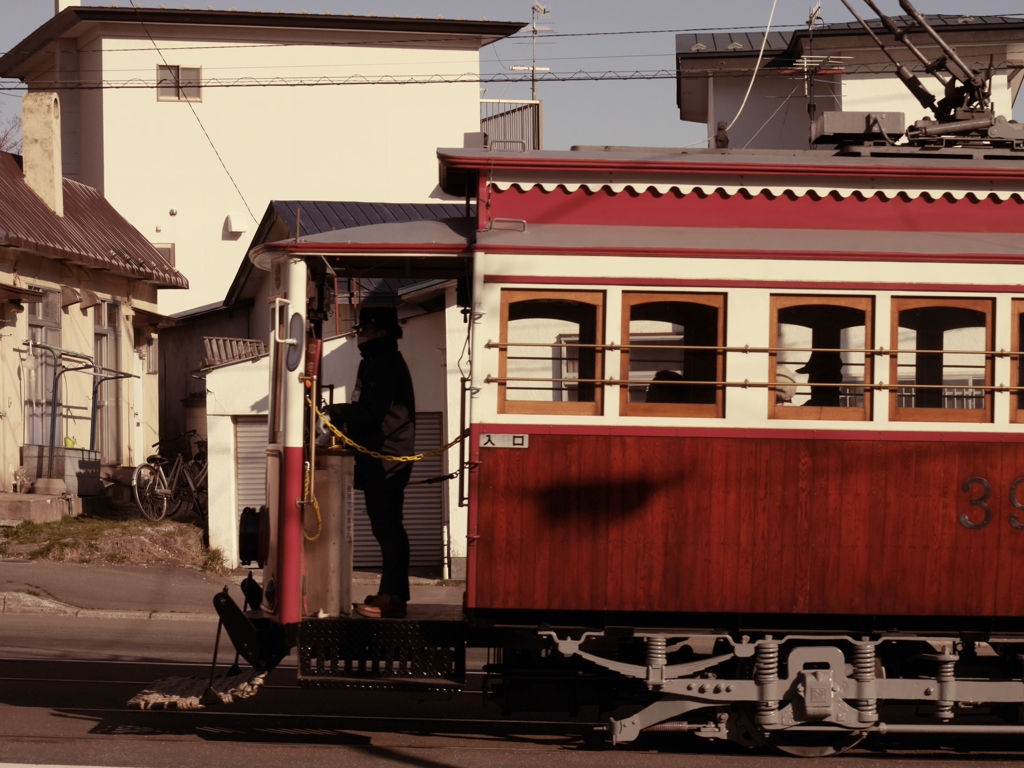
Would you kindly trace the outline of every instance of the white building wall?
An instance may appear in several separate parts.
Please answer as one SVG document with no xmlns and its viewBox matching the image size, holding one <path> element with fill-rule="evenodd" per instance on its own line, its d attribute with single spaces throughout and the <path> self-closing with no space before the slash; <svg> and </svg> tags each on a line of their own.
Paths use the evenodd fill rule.
<svg viewBox="0 0 1024 768">
<path fill-rule="evenodd" d="M 809 125 L 807 111 L 807 99 L 803 96 L 804 87 L 802 78 L 786 78 L 768 75 L 757 80 L 739 118 L 729 130 L 729 149 L 750 148 L 807 149 L 809 144 Z M 716 77 L 713 81 L 713 109 L 709 110 L 708 135 L 714 137 L 717 131 L 717 121 L 733 121 L 739 111 L 749 84 L 749 78 L 729 77 Z M 819 110 L 840 109 L 833 96 L 835 85 L 820 85 L 816 100 Z"/>
<path fill-rule="evenodd" d="M 220 549 L 228 566 L 233 568 L 239 565 L 237 514 L 237 449 L 235 435 L 235 419 L 239 416 L 267 415 L 268 408 L 269 359 L 265 357 L 258 360 L 243 362 L 210 371 L 206 376 L 207 398 L 207 424 L 209 475 L 209 512 L 208 521 L 210 548 Z"/>
<path fill-rule="evenodd" d="M 222 300 L 270 199 L 352 199 L 419 203 L 438 197 L 435 148 L 461 145 L 464 133 L 479 130 L 478 84 L 468 83 L 432 85 L 357 85 L 306 87 L 203 87 L 201 103 L 159 101 L 153 87 L 82 91 L 80 111 L 65 116 L 66 142 L 79 135 L 81 147 L 68 153 L 77 179 L 98 188 L 117 209 L 155 244 L 174 243 L 177 267 L 190 280 L 190 290 L 161 291 L 160 312 L 168 314 Z M 79 47 L 99 51 L 79 54 L 82 68 L 117 80 L 133 77 L 152 85 L 160 64 L 202 68 L 204 82 L 213 79 L 360 75 L 427 75 L 439 72 L 478 72 L 480 56 L 476 50 L 433 50 L 361 45 L 256 45 L 265 42 L 309 42 L 284 37 L 282 33 L 226 30 L 242 47 L 230 47 L 231 39 L 201 40 L 179 27 L 171 33 L 149 25 L 163 56 L 145 35 L 114 36 L 113 28 L 96 39 L 80 38 Z M 227 216 L 244 224 L 245 232 L 229 233 L 225 227 Z"/>
</svg>

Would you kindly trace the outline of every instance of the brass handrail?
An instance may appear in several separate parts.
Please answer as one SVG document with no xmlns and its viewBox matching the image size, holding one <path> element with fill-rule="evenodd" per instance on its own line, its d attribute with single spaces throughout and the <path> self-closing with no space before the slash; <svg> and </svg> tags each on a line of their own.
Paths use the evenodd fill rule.
<svg viewBox="0 0 1024 768">
<path fill-rule="evenodd" d="M 989 391 L 1024 391 L 1024 386 L 1013 387 L 1001 385 L 943 384 L 924 384 L 908 383 L 886 384 L 882 382 L 874 383 L 821 383 L 778 381 L 774 382 L 736 381 L 683 381 L 675 380 L 663 381 L 620 379 L 533 378 L 519 377 L 496 377 L 488 375 L 483 382 L 500 384 L 512 382 L 561 383 L 578 383 L 619 386 L 660 384 L 671 385 L 698 385 L 710 387 L 769 388 L 791 387 L 804 388 L 810 387 L 862 389 L 867 390 L 932 389 L 955 389 Z"/>
<path fill-rule="evenodd" d="M 556 344 L 532 342 L 498 342 L 488 341 L 484 347 L 490 349 L 507 349 L 511 347 L 572 348 L 617 351 L 627 351 L 635 349 L 654 350 L 712 351 L 719 352 L 776 354 L 786 352 L 817 352 L 862 354 L 870 356 L 895 356 L 901 354 L 969 354 L 999 357 L 1019 357 L 1024 355 L 1024 351 L 1010 352 L 1002 350 L 914 349 L 903 348 L 887 349 L 883 347 L 876 348 L 830 348 L 796 347 L 709 346 L 693 345 L 637 345 L 560 343 Z"/>
</svg>

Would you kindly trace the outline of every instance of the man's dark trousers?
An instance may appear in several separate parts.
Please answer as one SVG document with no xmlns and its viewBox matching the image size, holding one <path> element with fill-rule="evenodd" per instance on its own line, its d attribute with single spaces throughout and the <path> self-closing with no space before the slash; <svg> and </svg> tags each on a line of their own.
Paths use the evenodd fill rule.
<svg viewBox="0 0 1024 768">
<path fill-rule="evenodd" d="M 389 477 L 383 477 L 383 472 L 364 482 L 364 493 L 367 513 L 371 523 L 372 531 L 381 548 L 383 569 L 379 592 L 407 602 L 410 597 L 408 576 L 410 555 L 409 539 L 403 525 L 404 492 L 412 470 L 412 465 L 407 465 Z"/>
</svg>

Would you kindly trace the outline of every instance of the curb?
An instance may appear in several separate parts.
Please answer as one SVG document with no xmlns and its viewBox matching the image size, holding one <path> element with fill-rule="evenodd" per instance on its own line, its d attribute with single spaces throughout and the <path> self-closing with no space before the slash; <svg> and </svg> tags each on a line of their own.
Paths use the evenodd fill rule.
<svg viewBox="0 0 1024 768">
<path fill-rule="evenodd" d="M 0 592 L 0 614 L 37 614 L 54 615 L 83 618 L 189 621 L 215 622 L 218 618 L 216 614 L 184 613 L 149 611 L 87 609 L 80 608 L 47 598 L 40 597 L 23 592 Z"/>
</svg>

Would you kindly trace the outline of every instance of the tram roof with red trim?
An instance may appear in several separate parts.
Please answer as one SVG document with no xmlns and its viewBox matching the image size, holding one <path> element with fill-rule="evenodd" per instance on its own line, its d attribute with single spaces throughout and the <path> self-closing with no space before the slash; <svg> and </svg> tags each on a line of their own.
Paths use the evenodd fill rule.
<svg viewBox="0 0 1024 768">
<path fill-rule="evenodd" d="M 481 251 L 531 254 L 646 255 L 743 258 L 949 261 L 1016 264 L 1024 262 L 1022 222 L 1002 205 L 1024 205 L 1024 168 L 1014 154 L 994 152 L 990 160 L 978 150 L 941 154 L 881 147 L 878 156 L 849 156 L 830 151 L 657 150 L 620 148 L 532 152 L 438 149 L 443 190 L 474 197 L 489 189 L 487 203 L 478 208 L 479 216 L 365 226 L 259 246 L 249 256 L 259 266 L 276 254 L 327 259 L 334 266 L 371 270 L 381 276 L 431 277 L 464 275 L 473 253 Z M 657 213 L 660 198 L 692 195 L 724 201 L 719 221 L 691 217 L 681 224 L 674 209 Z M 566 197 L 580 192 L 590 210 L 602 197 L 610 207 L 588 215 L 549 196 L 556 191 Z M 863 221 L 848 221 L 850 198 L 873 207 Z M 895 202 L 916 207 L 910 220 Z M 971 205 L 951 211 L 946 207 L 966 198 Z M 781 197 L 791 204 L 787 211 L 770 202 Z"/>
</svg>

